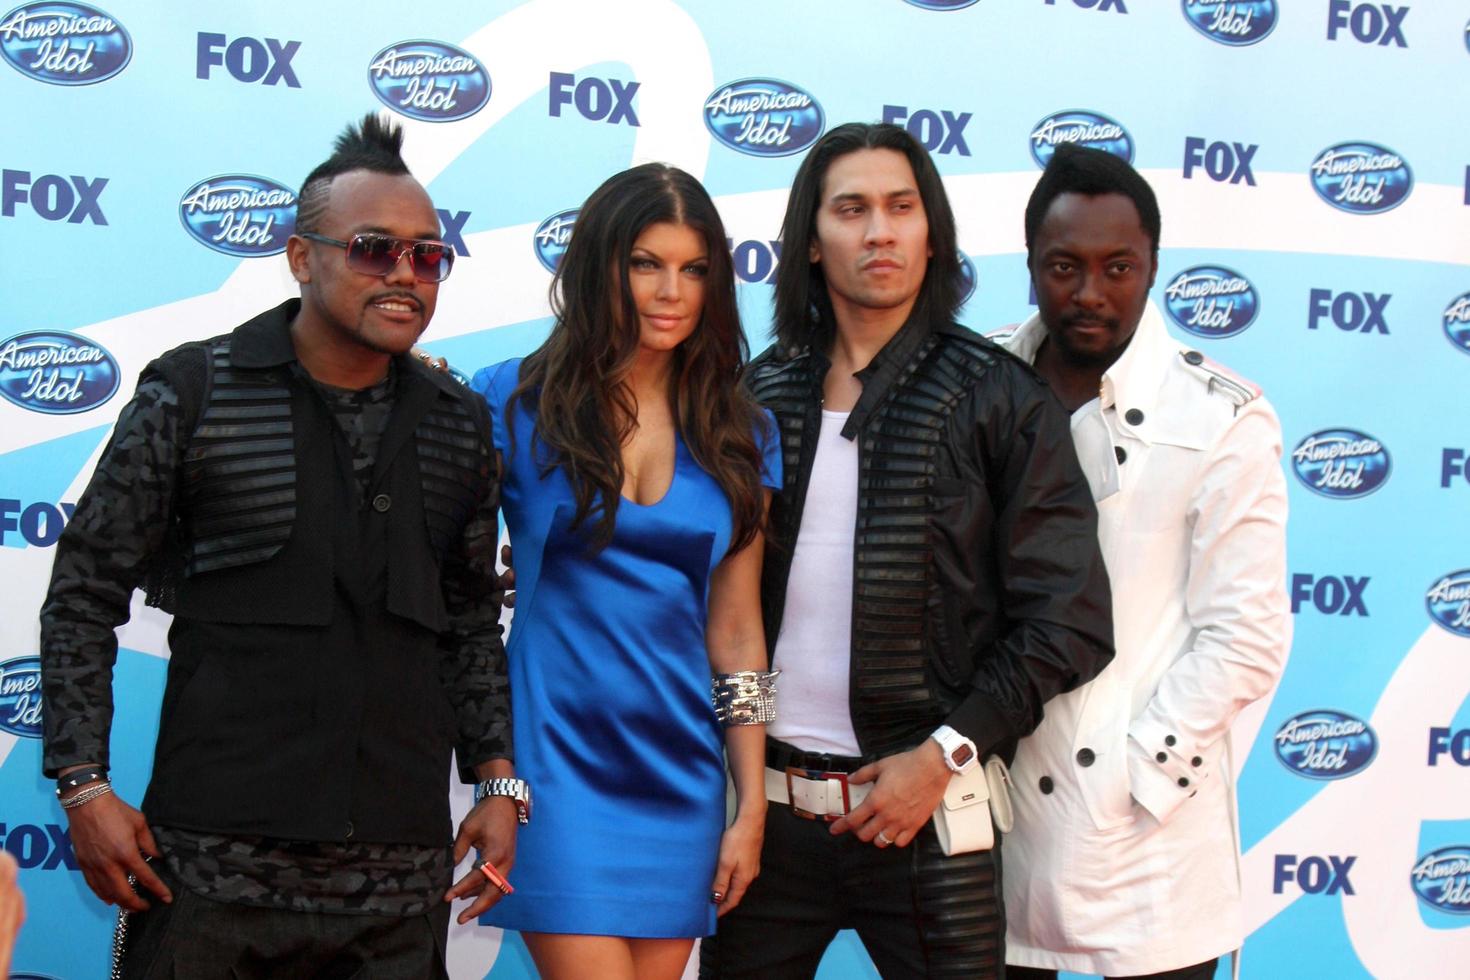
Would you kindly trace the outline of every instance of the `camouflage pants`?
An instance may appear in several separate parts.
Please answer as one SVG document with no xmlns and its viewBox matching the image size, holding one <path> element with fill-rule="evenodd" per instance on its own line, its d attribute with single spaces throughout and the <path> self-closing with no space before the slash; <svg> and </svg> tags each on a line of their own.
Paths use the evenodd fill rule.
<svg viewBox="0 0 1470 980">
<path fill-rule="evenodd" d="M 450 907 L 446 902 L 427 914 L 406 917 L 299 912 L 217 902 L 170 883 L 175 899 L 170 906 L 156 901 L 148 912 L 130 915 L 121 975 L 126 980 L 213 980 L 220 977 L 247 980 L 281 980 L 285 978 L 333 978 L 337 980 L 447 980 L 444 952 Z"/>
</svg>

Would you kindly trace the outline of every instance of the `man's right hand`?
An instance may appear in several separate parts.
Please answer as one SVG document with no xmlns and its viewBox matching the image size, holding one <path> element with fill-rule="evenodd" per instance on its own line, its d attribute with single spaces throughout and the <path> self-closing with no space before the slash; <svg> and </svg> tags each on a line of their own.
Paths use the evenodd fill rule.
<svg viewBox="0 0 1470 980">
<path fill-rule="evenodd" d="M 109 793 L 66 811 L 74 852 L 87 884 L 98 897 L 109 905 L 116 904 L 129 911 L 140 912 L 150 908 L 149 903 L 133 890 L 127 880 L 129 874 L 135 875 L 139 886 L 168 903 L 172 902 L 172 894 L 144 859 L 144 854 L 158 859 L 161 854 L 142 813 L 124 802 L 114 794 Z"/>
</svg>

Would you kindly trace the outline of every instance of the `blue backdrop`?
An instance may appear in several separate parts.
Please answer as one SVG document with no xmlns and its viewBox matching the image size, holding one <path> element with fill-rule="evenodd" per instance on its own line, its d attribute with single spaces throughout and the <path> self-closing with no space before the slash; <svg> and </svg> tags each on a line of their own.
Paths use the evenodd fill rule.
<svg viewBox="0 0 1470 980">
<path fill-rule="evenodd" d="M 409 164 L 428 187 L 461 257 L 425 343 L 465 370 L 529 350 L 547 331 L 546 285 L 581 201 L 609 173 L 648 159 L 671 161 L 702 177 L 728 221 L 752 346 L 765 345 L 780 210 L 802 152 L 824 129 L 842 121 L 887 119 L 908 127 L 935 152 L 954 202 L 975 288 L 962 318 L 982 331 L 1020 320 L 1032 309 L 1023 258 L 1022 205 L 1055 143 L 1078 139 L 1130 157 L 1158 190 L 1165 222 L 1156 298 L 1176 335 L 1263 385 L 1284 421 L 1291 498 L 1290 571 L 1296 643 L 1280 688 L 1239 722 L 1241 822 L 1249 929 L 1242 970 L 1246 977 L 1464 977 L 1470 930 L 1470 434 L 1462 422 L 1470 373 L 1470 4 L 1453 0 L 935 0 L 491 2 L 413 6 L 374 0 L 183 5 L 107 0 L 107 10 L 60 0 L 24 4 L 0 16 L 0 102 L 7 120 L 0 158 L 0 620 L 0 839 L 19 861 L 31 912 L 14 964 L 21 975 L 98 977 L 106 960 L 112 916 L 87 892 L 39 758 L 35 623 L 57 537 L 141 366 L 183 340 L 217 334 L 294 292 L 280 252 L 293 224 L 294 190 L 347 121 L 375 108 L 405 121 Z M 164 619 L 141 608 L 122 635 L 113 754 L 118 791 L 136 803 L 147 778 L 165 664 Z M 454 930 L 451 953 L 456 978 L 530 975 L 523 945 L 485 926 Z M 846 936 L 824 963 L 824 978 L 875 976 L 855 940 Z"/>
</svg>

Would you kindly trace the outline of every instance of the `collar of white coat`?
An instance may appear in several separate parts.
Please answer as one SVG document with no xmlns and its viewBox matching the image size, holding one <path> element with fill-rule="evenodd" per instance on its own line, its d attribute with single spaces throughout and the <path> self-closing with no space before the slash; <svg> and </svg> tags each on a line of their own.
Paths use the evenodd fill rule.
<svg viewBox="0 0 1470 980">
<path fill-rule="evenodd" d="M 1146 305 L 1137 329 L 1124 352 L 1104 373 L 1099 394 L 1102 409 L 1116 407 L 1114 423 L 1118 429 L 1141 441 L 1154 442 L 1159 434 L 1157 427 L 1149 424 L 1155 412 L 1164 377 L 1173 359 L 1178 356 L 1180 346 L 1169 336 L 1160 312 L 1151 299 Z M 992 337 L 1032 365 L 1037 352 L 1046 337 L 1046 331 L 1038 313 L 1031 316 L 1007 336 L 1002 332 Z M 1141 412 L 1142 421 L 1135 425 L 1127 420 L 1130 410 Z"/>
</svg>

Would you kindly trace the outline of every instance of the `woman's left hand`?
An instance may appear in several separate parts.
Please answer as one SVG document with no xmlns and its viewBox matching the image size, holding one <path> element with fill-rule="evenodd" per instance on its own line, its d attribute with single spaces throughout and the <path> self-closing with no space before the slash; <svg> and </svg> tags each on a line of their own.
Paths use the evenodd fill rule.
<svg viewBox="0 0 1470 980">
<path fill-rule="evenodd" d="M 748 888 L 760 873 L 760 859 L 764 834 L 765 816 L 762 812 L 757 814 L 737 816 L 735 822 L 724 831 L 721 839 L 717 869 L 711 889 L 711 900 L 717 907 L 719 917 L 727 914 L 739 904 Z"/>
</svg>

